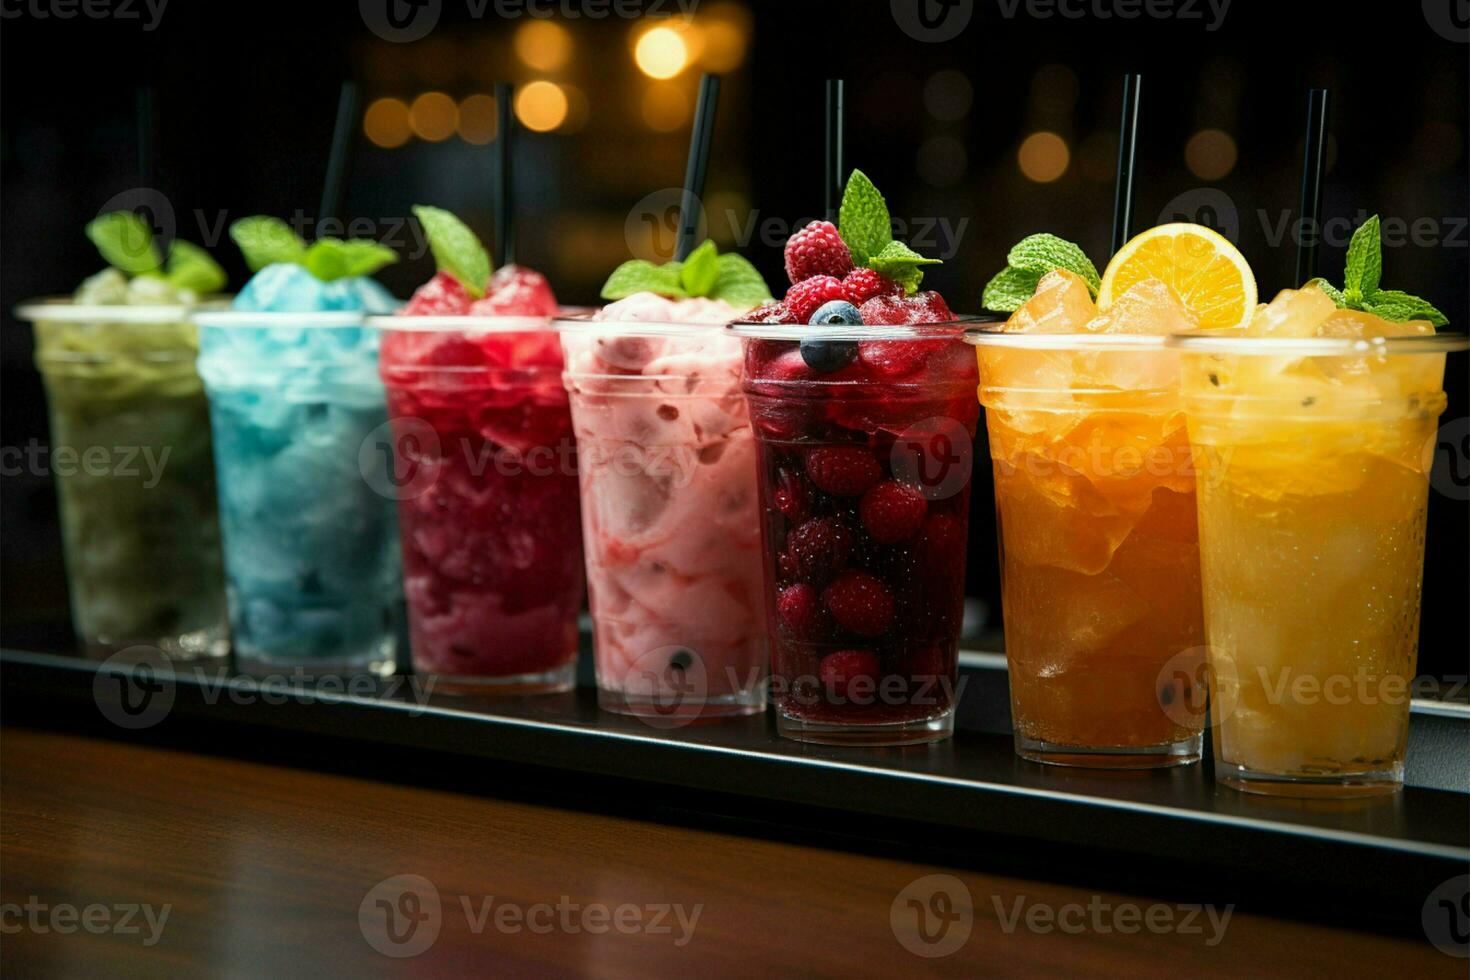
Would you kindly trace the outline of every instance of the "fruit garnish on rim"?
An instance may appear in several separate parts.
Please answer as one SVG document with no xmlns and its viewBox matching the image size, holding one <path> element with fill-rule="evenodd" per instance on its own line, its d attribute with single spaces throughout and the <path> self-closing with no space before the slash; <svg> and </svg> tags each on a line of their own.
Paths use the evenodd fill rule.
<svg viewBox="0 0 1470 980">
<path fill-rule="evenodd" d="M 827 221 L 813 221 L 792 235 L 785 247 L 785 268 L 791 284 L 782 300 L 757 308 L 744 322 L 777 324 L 892 325 L 949 321 L 955 318 L 941 296 L 933 291 L 919 292 L 924 266 L 940 264 L 942 259 L 925 258 L 892 236 L 892 220 L 884 198 L 863 171 L 853 170 L 845 187 L 840 208 L 838 227 Z M 837 367 L 811 366 L 819 370 L 833 370 L 842 366 L 835 355 L 823 354 L 820 363 Z"/>
<path fill-rule="evenodd" d="M 1239 328 L 1248 323 L 1256 305 L 1256 281 L 1245 259 L 1230 242 L 1211 229 L 1198 225 L 1178 223 L 1151 228 L 1125 243 L 1101 276 L 1080 247 L 1050 234 L 1029 235 L 1009 251 L 1007 267 L 986 285 L 983 302 L 987 309 L 1013 313 L 1004 328 L 1007 332 L 1167 334 L 1186 330 Z"/>
</svg>

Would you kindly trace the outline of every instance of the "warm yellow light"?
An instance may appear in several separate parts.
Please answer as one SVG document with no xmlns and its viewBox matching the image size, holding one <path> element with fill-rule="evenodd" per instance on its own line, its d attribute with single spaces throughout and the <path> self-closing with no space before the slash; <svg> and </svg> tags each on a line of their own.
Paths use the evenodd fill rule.
<svg viewBox="0 0 1470 980">
<path fill-rule="evenodd" d="M 458 108 L 453 99 L 441 92 L 427 92 L 417 97 L 409 108 L 409 121 L 414 133 L 422 139 L 431 142 L 443 141 L 454 134 L 458 119 Z"/>
<path fill-rule="evenodd" d="M 517 56 L 531 68 L 544 71 L 550 71 L 562 67 L 569 59 L 572 49 L 572 39 L 565 27 L 552 21 L 531 19 L 524 22 L 515 34 L 513 45 Z"/>
<path fill-rule="evenodd" d="M 672 28 L 660 26 L 649 30 L 638 39 L 635 49 L 635 60 L 640 70 L 654 79 L 667 79 L 678 75 L 688 64 L 689 52 L 684 38 Z"/>
<path fill-rule="evenodd" d="M 401 146 L 411 138 L 408 105 L 396 98 L 380 98 L 370 104 L 363 118 L 363 131 L 367 139 L 375 145 L 386 148 L 395 148 Z"/>
<path fill-rule="evenodd" d="M 1219 129 L 1204 129 L 1192 135 L 1185 146 L 1185 160 L 1189 169 L 1196 177 L 1212 181 L 1221 179 L 1230 173 L 1236 164 L 1238 155 L 1235 141 L 1230 135 Z"/>
<path fill-rule="evenodd" d="M 480 145 L 488 144 L 494 140 L 497 128 L 496 101 L 492 96 L 483 94 L 474 94 L 460 101 L 458 113 L 458 133 L 461 139 L 471 144 Z"/>
<path fill-rule="evenodd" d="M 548 81 L 538 80 L 521 87 L 515 97 L 515 112 L 522 124 L 535 132 L 548 132 L 557 128 L 566 118 L 568 111 L 568 101 L 566 95 L 558 85 Z"/>
<path fill-rule="evenodd" d="M 1061 177 L 1069 165 L 1070 153 L 1067 143 L 1057 134 L 1046 130 L 1030 134 L 1021 144 L 1017 156 L 1019 168 L 1027 178 L 1038 183 L 1049 183 Z"/>
<path fill-rule="evenodd" d="M 590 108 L 589 101 L 585 93 L 578 86 L 563 83 L 560 87 L 567 100 L 568 106 L 566 117 L 563 122 L 558 128 L 558 132 L 571 133 L 580 131 L 586 124 L 590 116 Z"/>
<path fill-rule="evenodd" d="M 659 132 L 672 132 L 682 127 L 689 120 L 689 104 L 687 96 L 679 84 L 670 82 L 652 84 L 643 94 L 641 107 L 643 119 L 650 128 Z"/>
<path fill-rule="evenodd" d="M 746 37 L 744 31 L 735 23 L 717 20 L 704 24 L 703 33 L 704 45 L 700 60 L 703 67 L 711 72 L 726 72 L 734 70 L 744 59 L 746 47 Z"/>
</svg>

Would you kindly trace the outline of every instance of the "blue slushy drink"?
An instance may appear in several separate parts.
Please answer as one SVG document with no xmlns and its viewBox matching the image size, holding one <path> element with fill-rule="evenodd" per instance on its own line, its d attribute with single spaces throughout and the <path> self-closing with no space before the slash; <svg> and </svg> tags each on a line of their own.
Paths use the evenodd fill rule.
<svg viewBox="0 0 1470 980">
<path fill-rule="evenodd" d="M 201 317 L 199 369 L 208 391 L 215 453 L 228 599 L 237 668 L 247 673 L 386 673 L 393 669 L 401 596 L 395 504 L 362 470 L 362 446 L 387 423 L 384 396 L 377 372 L 378 336 L 363 323 L 366 315 L 393 311 L 398 302 L 366 274 L 394 259 L 392 252 L 373 243 L 323 239 L 307 248 L 283 222 L 247 218 L 231 229 L 256 274 L 236 297 L 231 312 Z"/>
</svg>

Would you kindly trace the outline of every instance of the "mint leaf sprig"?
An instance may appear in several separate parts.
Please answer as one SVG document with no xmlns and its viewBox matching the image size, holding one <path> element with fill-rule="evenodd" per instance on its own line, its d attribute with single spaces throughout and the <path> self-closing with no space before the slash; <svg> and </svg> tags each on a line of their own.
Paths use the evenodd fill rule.
<svg viewBox="0 0 1470 980">
<path fill-rule="evenodd" d="M 942 260 L 923 257 L 903 243 L 894 240 L 892 233 L 892 219 L 884 198 L 869 178 L 862 171 L 854 169 L 847 182 L 839 210 L 839 234 L 850 250 L 854 266 L 871 268 L 889 280 L 900 283 L 909 295 L 916 292 L 923 278 L 923 266 L 941 264 Z"/>
<path fill-rule="evenodd" d="M 650 292 L 673 299 L 701 297 L 724 301 L 735 307 L 747 308 L 757 306 L 772 299 L 769 288 L 754 266 L 743 257 L 734 253 L 720 254 L 713 241 L 706 240 L 693 250 L 686 260 L 659 264 L 637 259 L 624 262 L 615 269 L 602 288 L 601 297 L 612 302 L 640 292 Z"/>
<path fill-rule="evenodd" d="M 280 263 L 301 265 L 320 281 L 370 275 L 383 267 L 397 261 L 397 255 L 390 248 L 368 239 L 319 238 L 309 246 L 285 220 L 267 216 L 251 216 L 232 223 L 228 232 L 241 251 L 250 270 L 256 272 L 269 265 Z"/>
<path fill-rule="evenodd" d="M 1318 287 L 1331 298 L 1337 307 L 1371 313 L 1391 322 L 1405 322 L 1411 320 L 1426 320 L 1437 328 L 1448 324 L 1448 318 L 1428 301 L 1401 291 L 1380 288 L 1382 265 L 1381 222 L 1376 213 L 1355 230 L 1347 251 L 1343 288 L 1339 290 L 1323 278 L 1313 279 L 1304 285 Z"/>
<path fill-rule="evenodd" d="M 1007 267 L 991 279 L 984 289 L 982 304 L 985 309 L 1000 312 L 1013 312 L 1021 307 L 1035 292 L 1040 279 L 1049 272 L 1062 269 L 1075 273 L 1087 283 L 1090 292 L 1095 299 L 1100 285 L 1100 276 L 1095 266 L 1079 246 L 1054 235 L 1042 233 L 1028 236 L 1015 245 L 1007 255 Z"/>
<path fill-rule="evenodd" d="M 186 289 L 198 293 L 210 293 L 220 291 L 228 282 L 225 272 L 204 249 L 183 240 L 176 240 L 172 243 L 166 260 L 161 257 L 151 230 L 140 216 L 130 211 L 115 211 L 98 216 L 86 226 L 85 233 L 111 267 L 129 277 L 146 277 L 160 279 L 179 289 Z"/>
</svg>

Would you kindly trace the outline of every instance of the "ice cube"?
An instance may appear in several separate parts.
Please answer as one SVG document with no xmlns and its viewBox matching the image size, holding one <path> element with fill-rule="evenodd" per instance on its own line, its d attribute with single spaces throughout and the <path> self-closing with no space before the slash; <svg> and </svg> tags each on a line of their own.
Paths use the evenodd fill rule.
<svg viewBox="0 0 1470 980">
<path fill-rule="evenodd" d="M 1084 328 L 1091 333 L 1161 335 L 1196 330 L 1199 322 L 1170 286 L 1158 279 L 1148 278 L 1136 283 L 1115 300 L 1108 310 L 1088 322 Z"/>
<path fill-rule="evenodd" d="M 1305 288 L 1300 290 L 1283 290 L 1266 306 L 1259 309 L 1246 329 L 1251 336 L 1301 338 L 1320 336 L 1319 329 L 1338 310 L 1333 301 L 1318 288 Z"/>
<path fill-rule="evenodd" d="M 248 311 L 297 312 L 310 312 L 328 309 L 325 285 L 302 266 L 290 263 L 274 263 L 263 268 L 252 277 L 235 297 L 233 309 Z"/>
<path fill-rule="evenodd" d="M 1006 332 L 1039 333 L 1082 333 L 1097 311 L 1086 282 L 1074 273 L 1060 269 L 1045 274 L 1041 279 L 1033 296 L 1009 318 L 1004 327 Z"/>
</svg>

